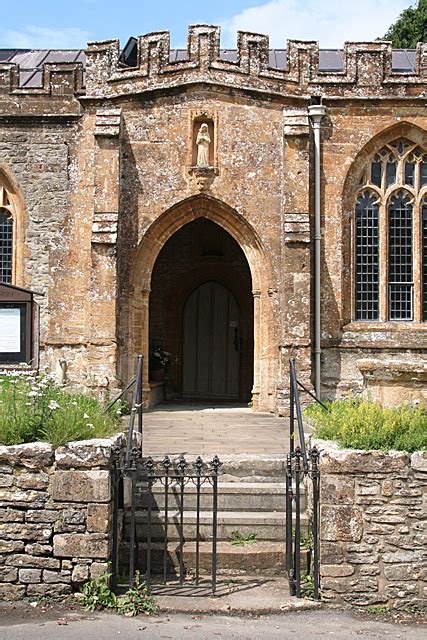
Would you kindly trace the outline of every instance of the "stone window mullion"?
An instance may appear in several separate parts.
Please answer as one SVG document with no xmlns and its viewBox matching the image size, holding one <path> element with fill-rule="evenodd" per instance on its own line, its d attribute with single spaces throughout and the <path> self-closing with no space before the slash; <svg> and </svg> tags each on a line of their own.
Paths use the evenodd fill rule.
<svg viewBox="0 0 427 640">
<path fill-rule="evenodd" d="M 379 280 L 380 284 L 379 291 L 380 291 L 379 310 L 379 321 L 386 321 L 388 316 L 388 246 L 388 233 L 387 214 L 385 202 L 383 199 L 380 205 L 379 225 L 380 229 L 379 233 L 380 245 L 379 249 L 380 257 L 380 276 Z"/>
</svg>

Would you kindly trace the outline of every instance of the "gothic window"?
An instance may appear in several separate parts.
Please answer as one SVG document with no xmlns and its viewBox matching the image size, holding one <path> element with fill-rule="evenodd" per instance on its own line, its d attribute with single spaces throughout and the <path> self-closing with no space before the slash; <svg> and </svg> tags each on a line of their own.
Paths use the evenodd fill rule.
<svg viewBox="0 0 427 640">
<path fill-rule="evenodd" d="M 423 282 L 422 305 L 422 313 L 424 322 L 427 322 L 427 197 L 425 197 L 423 202 L 422 213 L 422 240 L 423 254 L 422 258 L 423 272 Z"/>
<path fill-rule="evenodd" d="M 367 321 L 385 320 L 396 321 L 427 321 L 427 151 L 408 140 L 401 138 L 385 146 L 372 156 L 361 179 L 355 205 L 354 237 L 355 249 L 355 319 Z"/>
<path fill-rule="evenodd" d="M 357 306 L 356 313 L 357 319 L 378 320 L 379 307 L 379 208 L 375 194 L 366 191 L 358 198 L 356 208 L 356 276 Z"/>
<path fill-rule="evenodd" d="M 7 192 L 5 188 L 0 186 L 0 282 L 12 283 L 13 273 L 13 261 L 14 239 L 14 223 L 11 202 Z"/>
</svg>

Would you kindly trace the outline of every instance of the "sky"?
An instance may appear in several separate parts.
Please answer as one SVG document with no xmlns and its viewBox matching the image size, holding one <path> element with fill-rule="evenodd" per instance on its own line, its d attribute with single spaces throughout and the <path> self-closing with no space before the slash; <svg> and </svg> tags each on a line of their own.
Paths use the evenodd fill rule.
<svg viewBox="0 0 427 640">
<path fill-rule="evenodd" d="M 341 48 L 345 41 L 370 41 L 383 35 L 398 16 L 414 0 L 291 0 L 214 0 L 208 3 L 201 0 L 163 0 L 156 2 L 152 0 L 35 0 L 0 0 L 2 15 L 0 30 L 0 48 L 84 48 L 88 41 L 119 38 L 123 47 L 130 36 L 137 36 L 148 32 L 168 30 L 171 34 L 171 46 L 177 48 L 186 47 L 188 25 L 199 23 L 220 25 L 221 29 L 221 47 L 226 48 L 236 48 L 236 30 L 248 31 L 270 35 L 270 47 L 284 48 L 288 39 L 317 40 L 321 48 Z"/>
</svg>

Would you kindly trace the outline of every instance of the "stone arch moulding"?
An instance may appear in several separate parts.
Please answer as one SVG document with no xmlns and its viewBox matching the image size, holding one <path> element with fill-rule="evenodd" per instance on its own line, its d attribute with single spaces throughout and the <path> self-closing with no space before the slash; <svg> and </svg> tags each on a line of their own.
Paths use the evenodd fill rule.
<svg viewBox="0 0 427 640">
<path fill-rule="evenodd" d="M 17 286 L 24 287 L 29 286 L 25 279 L 24 261 L 25 257 L 25 233 L 28 223 L 28 217 L 23 194 L 18 181 L 7 163 L 0 161 L 0 186 L 5 188 L 11 201 L 11 205 L 13 222 L 13 268 L 12 283 Z"/>
<path fill-rule="evenodd" d="M 144 384 L 145 394 L 150 392 L 148 381 L 149 317 L 149 298 L 151 282 L 151 276 L 158 254 L 168 240 L 183 226 L 199 218 L 205 218 L 219 225 L 232 236 L 241 248 L 247 260 L 251 274 L 254 300 L 254 376 L 252 393 L 254 409 L 274 411 L 275 398 L 272 389 L 273 358 L 278 356 L 273 344 L 272 311 L 268 291 L 271 286 L 271 268 L 257 233 L 242 215 L 228 205 L 209 196 L 204 195 L 192 197 L 173 206 L 154 221 L 141 240 L 137 252 L 131 278 L 132 299 L 129 306 L 131 315 L 130 322 L 130 339 L 129 352 L 131 360 L 135 362 L 135 355 L 140 351 L 144 356 Z M 133 367 L 129 361 L 128 371 L 132 371 Z"/>
<path fill-rule="evenodd" d="M 344 326 L 352 320 L 352 297 L 354 289 L 353 275 L 354 269 L 353 245 L 352 241 L 354 206 L 356 193 L 361 188 L 359 182 L 364 169 L 371 156 L 385 145 L 392 142 L 397 138 L 405 138 L 422 147 L 427 147 L 427 131 L 421 127 L 408 121 L 400 121 L 380 131 L 367 142 L 357 154 L 348 170 L 344 183 L 342 195 L 342 213 L 341 217 L 342 231 L 343 255 L 348 257 L 346 267 L 342 271 L 342 291 L 348 293 L 342 296 L 342 319 Z"/>
</svg>

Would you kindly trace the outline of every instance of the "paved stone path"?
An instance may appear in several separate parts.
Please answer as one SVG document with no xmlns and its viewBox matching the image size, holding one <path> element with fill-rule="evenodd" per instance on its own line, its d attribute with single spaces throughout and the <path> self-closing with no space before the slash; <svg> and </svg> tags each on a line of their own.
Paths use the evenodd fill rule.
<svg viewBox="0 0 427 640">
<path fill-rule="evenodd" d="M 161 404 L 144 415 L 144 453 L 148 455 L 178 454 L 191 455 L 239 455 L 243 454 L 256 455 L 283 456 L 289 449 L 289 422 L 287 418 L 281 418 L 269 413 L 258 413 L 242 405 L 228 406 L 218 406 L 195 404 Z"/>
</svg>

